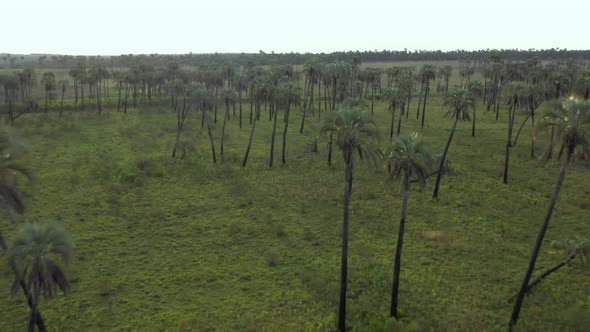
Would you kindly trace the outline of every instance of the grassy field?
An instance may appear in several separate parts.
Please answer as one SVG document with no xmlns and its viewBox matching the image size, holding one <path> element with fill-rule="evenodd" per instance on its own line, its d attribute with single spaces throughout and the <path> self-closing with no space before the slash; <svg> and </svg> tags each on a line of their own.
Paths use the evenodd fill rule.
<svg viewBox="0 0 590 332">
<path fill-rule="evenodd" d="M 227 128 L 225 163 L 212 164 L 206 131 L 200 129 L 200 115 L 191 113 L 184 134 L 196 147 L 183 159 L 170 159 L 177 119 L 167 106 L 144 106 L 125 115 L 109 109 L 100 115 L 91 112 L 58 114 L 22 116 L 16 125 L 31 144 L 35 180 L 29 189 L 28 211 L 21 221 L 64 223 L 75 239 L 76 255 L 67 270 L 74 284 L 71 294 L 40 305 L 50 331 L 234 331 L 329 331 L 335 328 L 339 285 L 343 182 L 341 154 L 337 153 L 333 169 L 326 166 L 326 143 L 322 142 L 316 155 L 307 147 L 319 120 L 312 119 L 304 135 L 298 135 L 299 111 L 293 111 L 288 143 L 288 165 L 267 168 L 272 125 L 265 112 L 261 116 L 247 169 L 240 168 L 250 128 L 239 129 L 234 117 Z M 355 331 L 429 331 L 505 330 L 512 307 L 507 300 L 516 293 L 559 171 L 557 161 L 541 166 L 529 157 L 529 128 L 513 151 L 509 186 L 502 184 L 506 113 L 502 112 L 499 123 L 479 105 L 477 137 L 471 138 L 471 123 L 461 123 L 449 152 L 454 174 L 443 179 L 439 201 L 431 200 L 432 180 L 424 193 L 414 187 L 410 197 L 400 296 L 401 322 L 387 322 L 394 251 L 401 204 L 400 185 L 386 187 L 383 169 L 370 169 L 361 163 L 354 179 L 351 212 L 348 325 Z M 525 302 L 518 330 L 587 331 L 590 327 L 590 276 L 588 268 L 576 261 L 548 278 Z M 579 164 L 569 171 L 534 274 L 560 262 L 566 255 L 551 248 L 552 241 L 589 237 L 590 172 Z M 404 135 L 417 129 L 435 153 L 442 153 L 452 121 L 442 116 L 441 97 L 435 94 L 429 103 L 426 125 L 422 130 L 415 118 L 415 101 L 402 127 Z M 21 295 L 0 298 L 0 331 L 23 331 L 30 313 Z M 379 103 L 374 114 L 382 133 L 381 144 L 386 147 L 389 115 Z M 12 276 L 2 260 L 0 287 L 8 295 Z M 5 235 L 14 234 L 14 227 L 5 221 L 0 228 Z M 548 138 L 539 133 L 538 155 Z M 218 145 L 221 121 L 213 130 Z"/>
</svg>

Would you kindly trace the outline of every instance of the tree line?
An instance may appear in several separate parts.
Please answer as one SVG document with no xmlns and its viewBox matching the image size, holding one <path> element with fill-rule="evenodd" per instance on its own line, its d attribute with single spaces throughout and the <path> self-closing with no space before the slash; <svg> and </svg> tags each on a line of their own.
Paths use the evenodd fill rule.
<svg viewBox="0 0 590 332">
<path fill-rule="evenodd" d="M 257 53 L 192 53 L 175 55 L 167 54 L 127 54 L 107 56 L 85 56 L 37 54 L 23 55 L 4 53 L 0 55 L 0 68 L 20 68 L 34 66 L 41 68 L 67 68 L 73 66 L 80 60 L 84 60 L 93 65 L 101 63 L 113 67 L 126 67 L 131 62 L 141 61 L 155 65 L 173 61 L 183 66 L 218 65 L 229 62 L 241 65 L 264 65 L 283 64 L 302 65 L 311 61 L 330 62 L 347 61 L 354 56 L 358 56 L 362 62 L 445 61 L 464 61 L 485 62 L 491 57 L 498 56 L 509 61 L 526 61 L 530 59 L 535 59 L 539 61 L 588 61 L 590 57 L 590 50 L 572 50 L 556 48 L 549 49 L 515 49 L 451 50 L 447 51 L 435 50 L 391 50 L 343 51 L 327 53 L 306 53 L 292 52 L 284 53 L 266 52 L 261 50 Z"/>
</svg>

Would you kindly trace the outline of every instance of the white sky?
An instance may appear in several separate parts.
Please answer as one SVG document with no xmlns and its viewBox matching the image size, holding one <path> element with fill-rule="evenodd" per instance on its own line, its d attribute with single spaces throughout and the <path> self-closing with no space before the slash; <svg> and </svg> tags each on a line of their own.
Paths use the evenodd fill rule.
<svg viewBox="0 0 590 332">
<path fill-rule="evenodd" d="M 547 48 L 590 49 L 590 0 L 485 0 L 296 0 L 91 0 L 0 0 L 1 21 L 0 36 L 0 53 L 35 53 L 101 55 L 152 53 L 166 54 L 173 53 L 250 52 L 324 52 L 354 50 L 417 50 L 440 50 L 503 48 L 535 49 Z"/>
</svg>

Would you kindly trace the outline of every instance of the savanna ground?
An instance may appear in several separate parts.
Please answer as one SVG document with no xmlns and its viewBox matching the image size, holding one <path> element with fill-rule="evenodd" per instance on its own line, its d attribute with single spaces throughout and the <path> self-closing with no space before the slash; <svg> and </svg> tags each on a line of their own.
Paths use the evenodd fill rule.
<svg viewBox="0 0 590 332">
<path fill-rule="evenodd" d="M 74 286 L 70 295 L 58 297 L 40 308 L 50 331 L 156 330 L 185 331 L 299 331 L 334 330 L 336 323 L 340 269 L 343 181 L 341 154 L 336 152 L 333 169 L 326 166 L 326 141 L 320 142 L 319 153 L 310 153 L 309 144 L 319 121 L 311 119 L 303 136 L 298 133 L 301 112 L 293 110 L 288 136 L 287 166 L 267 167 L 272 124 L 262 112 L 248 166 L 240 168 L 250 129 L 249 124 L 240 130 L 234 118 L 227 126 L 225 163 L 212 164 L 207 132 L 200 127 L 200 113 L 191 113 L 183 135 L 196 146 L 184 159 L 170 158 L 177 122 L 168 102 L 158 106 L 143 106 L 125 115 L 109 108 L 98 116 L 94 111 L 68 112 L 59 120 L 56 113 L 24 115 L 15 124 L 32 145 L 32 167 L 36 177 L 29 189 L 28 212 L 20 221 L 64 223 L 75 240 L 76 252 L 67 270 Z M 399 182 L 386 187 L 384 171 L 359 162 L 353 185 L 350 238 L 348 326 L 357 331 L 406 330 L 506 330 L 512 306 L 508 301 L 517 291 L 560 168 L 556 161 L 543 166 L 529 157 L 530 127 L 526 127 L 512 154 L 509 185 L 501 184 L 506 136 L 506 113 L 503 108 L 499 122 L 479 104 L 477 136 L 472 139 L 470 122 L 460 123 L 449 153 L 454 174 L 443 179 L 440 199 L 432 200 L 433 178 L 424 193 L 413 187 L 410 197 L 402 270 L 400 302 L 401 323 L 386 322 L 390 297 L 393 260 L 401 203 Z M 590 277 L 588 268 L 576 261 L 548 278 L 525 301 L 518 330 L 587 331 L 590 327 Z M 550 242 L 589 237 L 590 172 L 580 164 L 569 171 L 537 265 L 535 275 L 561 261 L 565 254 L 552 249 Z M 417 130 L 435 153 L 442 153 L 452 121 L 443 117 L 442 97 L 434 92 L 429 100 L 426 126 L 421 130 L 415 116 L 416 96 L 401 128 L 404 135 Z M 8 297 L 12 275 L 3 260 L 0 285 L 5 295 L 0 300 L 0 331 L 21 331 L 29 320 L 29 311 L 22 296 Z M 387 146 L 390 115 L 379 102 L 374 114 L 381 131 L 381 146 Z M 541 154 L 549 135 L 539 133 L 537 154 Z M 14 234 L 14 227 L 5 221 L 0 227 L 4 234 Z M 222 121 L 213 128 L 218 146 Z M 281 127 L 277 135 L 279 157 Z"/>
</svg>

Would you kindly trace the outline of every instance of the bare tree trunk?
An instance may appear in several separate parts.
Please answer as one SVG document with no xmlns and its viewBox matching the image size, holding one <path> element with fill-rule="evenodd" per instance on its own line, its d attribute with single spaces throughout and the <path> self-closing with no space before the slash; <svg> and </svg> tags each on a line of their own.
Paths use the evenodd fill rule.
<svg viewBox="0 0 590 332">
<path fill-rule="evenodd" d="M 286 147 L 287 135 L 289 123 L 290 110 L 290 106 L 288 103 L 287 108 L 285 114 L 285 120 L 283 136 L 282 151 L 282 165 L 286 165 Z"/>
<path fill-rule="evenodd" d="M 425 118 L 426 106 L 427 98 L 429 94 L 429 81 L 426 81 L 426 86 L 424 94 L 422 112 L 421 125 L 422 129 L 424 126 Z"/>
<path fill-rule="evenodd" d="M 401 261 L 405 228 L 405 224 L 410 187 L 410 178 L 409 169 L 404 172 L 404 182 L 403 187 L 404 187 L 401 216 L 398 234 L 397 244 L 394 262 L 393 282 L 392 289 L 392 294 L 390 312 L 390 317 L 398 318 L 398 304 L 399 286 L 401 265 Z"/>
<path fill-rule="evenodd" d="M 512 133 L 516 110 L 516 105 L 511 105 L 508 111 L 508 113 L 507 142 L 505 148 L 505 161 L 504 166 L 503 183 L 508 184 L 509 161 L 510 157 L 510 150 L 512 146 Z"/>
<path fill-rule="evenodd" d="M 229 119 L 229 112 L 230 114 L 229 105 L 229 101 L 226 97 L 226 108 L 224 116 L 224 121 L 222 127 L 221 139 L 220 146 L 220 154 L 221 162 L 225 161 L 224 160 L 224 146 L 225 130 L 227 122 Z"/>
<path fill-rule="evenodd" d="M 340 295 L 339 303 L 338 326 L 338 330 L 341 332 L 346 332 L 346 307 L 347 285 L 348 257 L 349 220 L 349 209 L 351 197 L 353 176 L 354 158 L 354 150 L 353 146 L 347 146 L 343 152 L 345 165 L 345 175 L 343 215 L 342 249 L 341 260 L 341 272 Z"/>
<path fill-rule="evenodd" d="M 242 168 L 245 168 L 247 163 L 252 144 L 256 123 L 258 118 L 258 114 L 255 115 L 252 124 L 252 126 L 250 135 L 249 140 L 246 151 L 245 156 L 242 163 Z M 260 105 L 258 101 L 256 104 L 256 112 L 259 113 L 260 111 Z"/>
<path fill-rule="evenodd" d="M 571 144 L 568 148 L 567 153 L 561 168 L 555 189 L 553 193 L 547 210 L 531 255 L 528 266 L 523 279 L 513 310 L 509 324 L 509 331 L 512 331 L 518 320 L 520 312 L 529 283 L 531 277 L 537 260 L 540 249 L 552 215 L 553 210 L 556 204 L 560 191 L 562 185 L 575 147 Z"/>
<path fill-rule="evenodd" d="M 208 118 L 207 113 L 206 107 L 203 106 L 202 109 L 203 114 L 207 128 L 208 135 L 210 142 L 212 153 L 212 157 L 213 163 L 216 163 L 216 155 L 213 137 L 212 135 L 210 123 Z"/>
<path fill-rule="evenodd" d="M 276 104 L 274 106 L 274 117 L 273 128 L 271 137 L 270 156 L 269 167 L 273 167 L 274 157 L 275 140 L 278 114 L 278 108 Z"/>
<path fill-rule="evenodd" d="M 433 196 L 434 199 L 438 198 L 440 183 L 442 177 L 444 165 L 449 148 L 456 130 L 457 123 L 459 119 L 459 112 L 455 112 L 455 117 L 449 138 L 440 161 Z"/>
</svg>

